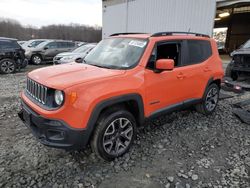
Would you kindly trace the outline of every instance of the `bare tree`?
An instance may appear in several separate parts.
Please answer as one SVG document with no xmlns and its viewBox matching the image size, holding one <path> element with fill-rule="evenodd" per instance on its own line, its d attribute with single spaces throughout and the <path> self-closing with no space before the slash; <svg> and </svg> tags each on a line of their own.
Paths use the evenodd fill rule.
<svg viewBox="0 0 250 188">
<path fill-rule="evenodd" d="M 27 40 L 35 38 L 54 39 L 74 40 L 75 41 L 96 42 L 100 41 L 101 40 L 101 36 L 102 28 L 97 26 L 95 27 L 77 24 L 63 25 L 50 25 L 39 28 L 36 28 L 32 26 L 25 27 L 15 20 L 9 19 L 1 19 L 0 17 L 0 36 L 3 37 L 17 38 L 19 40 Z"/>
</svg>

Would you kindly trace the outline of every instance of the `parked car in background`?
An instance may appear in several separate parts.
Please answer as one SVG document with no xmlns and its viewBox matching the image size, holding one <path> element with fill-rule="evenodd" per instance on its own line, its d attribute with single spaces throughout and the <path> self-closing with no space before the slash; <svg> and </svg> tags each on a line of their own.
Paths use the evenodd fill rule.
<svg viewBox="0 0 250 188">
<path fill-rule="evenodd" d="M 225 72 L 226 77 L 229 77 L 233 79 L 233 80 L 237 80 L 239 76 L 245 76 L 249 77 L 250 75 L 250 40 L 248 40 L 245 44 L 241 45 L 240 48 L 234 51 L 230 54 L 232 58 L 231 62 L 228 65 L 226 69 L 226 74 Z"/>
<path fill-rule="evenodd" d="M 97 44 L 88 44 L 81 46 L 77 48 L 71 52 L 67 52 L 61 53 L 55 56 L 53 60 L 53 63 L 56 64 L 63 64 L 73 62 L 81 63 L 84 58 L 96 45 Z"/>
<path fill-rule="evenodd" d="M 48 40 L 46 41 L 41 43 L 37 46 L 34 48 L 32 48 L 26 49 L 25 54 L 26 58 L 34 64 L 38 65 L 42 63 L 44 60 L 44 62 L 53 61 L 53 58 L 58 54 L 63 52 L 67 52 L 71 51 L 77 47 L 76 43 L 71 41 L 55 40 Z"/>
<path fill-rule="evenodd" d="M 40 44 L 41 43 L 46 41 L 48 39 L 32 39 L 34 40 L 30 40 L 26 42 L 23 44 L 22 45 L 23 48 L 25 49 L 30 48 L 34 48 Z"/>
<path fill-rule="evenodd" d="M 18 44 L 16 39 L 0 37 L 0 73 L 6 74 L 13 73 L 17 70 L 23 68 L 24 68 L 27 66 L 28 62 L 25 58 L 24 51 L 20 45 Z"/>
</svg>

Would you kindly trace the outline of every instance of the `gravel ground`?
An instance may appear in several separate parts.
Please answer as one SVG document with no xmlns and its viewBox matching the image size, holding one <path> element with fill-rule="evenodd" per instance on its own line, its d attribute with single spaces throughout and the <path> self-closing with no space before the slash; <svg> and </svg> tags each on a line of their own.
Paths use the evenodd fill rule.
<svg viewBox="0 0 250 188">
<path fill-rule="evenodd" d="M 175 187 L 179 188 L 200 187 L 242 187 L 240 188 L 250 187 L 250 125 L 242 123 L 232 114 L 232 108 L 231 104 L 245 99 L 250 98 L 250 94 L 238 95 L 233 98 L 220 101 L 219 105 L 216 111 L 213 115 L 207 117 L 192 110 L 184 111 L 161 117 L 145 124 L 145 128 L 140 130 L 134 145 L 128 154 L 112 162 L 105 162 L 96 158 L 89 148 L 84 151 L 78 152 L 68 152 L 46 147 L 37 142 L 26 127 L 22 123 L 17 116 L 19 109 L 20 102 L 18 98 L 20 91 L 25 87 L 25 79 L 26 71 L 12 75 L 0 75 L 0 168 L 0 187 L 90 187 L 113 188 L 137 187 L 154 188 L 170 188 Z M 29 69 L 38 68 L 31 65 Z"/>
</svg>

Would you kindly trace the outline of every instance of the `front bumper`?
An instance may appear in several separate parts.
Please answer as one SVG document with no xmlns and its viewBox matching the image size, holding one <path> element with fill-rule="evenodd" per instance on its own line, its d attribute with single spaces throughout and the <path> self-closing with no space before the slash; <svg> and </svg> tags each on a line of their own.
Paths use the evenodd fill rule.
<svg viewBox="0 0 250 188">
<path fill-rule="evenodd" d="M 28 51 L 30 52 L 25 52 L 25 55 L 26 59 L 31 60 L 32 52 Z"/>
<path fill-rule="evenodd" d="M 74 150 L 81 149 L 86 147 L 88 143 L 89 134 L 89 130 L 87 129 L 77 129 L 71 128 L 64 122 L 60 120 L 48 119 L 43 117 L 35 112 L 27 105 L 23 102 L 22 101 L 22 106 L 21 110 L 18 114 L 18 115 L 25 125 L 30 128 L 33 134 L 38 140 L 38 141 L 47 146 L 58 148 L 61 148 L 67 150 Z"/>
<path fill-rule="evenodd" d="M 237 93 L 241 93 L 245 91 L 250 91 L 250 86 L 249 84 L 242 81 L 233 81 L 232 78 L 226 77 L 223 79 L 222 88 L 227 91 L 231 91 Z"/>
</svg>

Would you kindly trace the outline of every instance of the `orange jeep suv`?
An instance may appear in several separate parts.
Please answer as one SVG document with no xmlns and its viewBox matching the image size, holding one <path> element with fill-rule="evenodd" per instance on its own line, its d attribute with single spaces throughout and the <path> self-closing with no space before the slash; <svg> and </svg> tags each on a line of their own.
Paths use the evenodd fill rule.
<svg viewBox="0 0 250 188">
<path fill-rule="evenodd" d="M 223 76 L 222 63 L 214 40 L 203 34 L 175 32 L 164 32 L 151 35 L 131 33 L 115 34 L 101 41 L 85 58 L 83 63 L 73 63 L 34 70 L 28 74 L 26 89 L 21 93 L 22 107 L 19 116 L 31 130 L 35 137 L 44 145 L 68 150 L 81 149 L 90 144 L 94 152 L 100 157 L 106 160 L 111 160 L 122 155 L 128 151 L 136 135 L 136 129 L 144 124 L 145 120 L 194 105 L 198 111 L 206 115 L 212 113 L 217 106 L 221 81 Z"/>
</svg>

